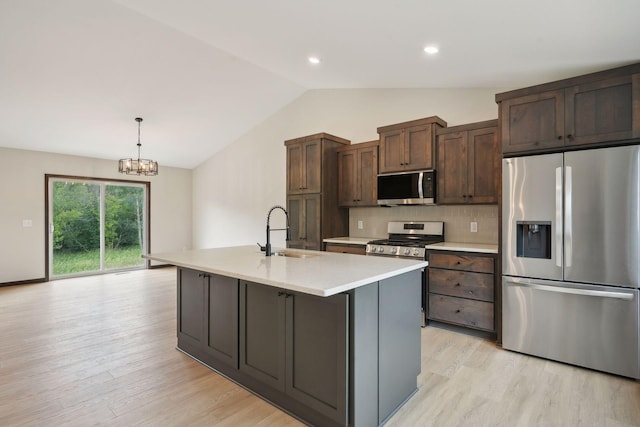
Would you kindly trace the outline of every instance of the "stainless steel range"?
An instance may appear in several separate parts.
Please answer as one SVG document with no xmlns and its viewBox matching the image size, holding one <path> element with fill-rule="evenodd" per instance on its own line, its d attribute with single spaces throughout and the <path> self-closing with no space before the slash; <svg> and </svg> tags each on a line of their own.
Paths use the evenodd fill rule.
<svg viewBox="0 0 640 427">
<path fill-rule="evenodd" d="M 416 221 L 404 222 L 397 222 L 393 221 L 388 223 L 388 239 L 376 240 L 368 242 L 366 249 L 366 255 L 387 256 L 405 258 L 425 259 L 425 245 L 442 242 L 444 241 L 444 222 L 440 221 L 432 221 L 420 222 Z"/>
</svg>

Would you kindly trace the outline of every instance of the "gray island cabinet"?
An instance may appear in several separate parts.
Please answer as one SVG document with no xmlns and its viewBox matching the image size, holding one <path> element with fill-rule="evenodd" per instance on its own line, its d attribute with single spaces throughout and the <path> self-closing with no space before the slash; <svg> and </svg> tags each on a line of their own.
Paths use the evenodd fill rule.
<svg viewBox="0 0 640 427">
<path fill-rule="evenodd" d="M 152 255 L 148 258 L 177 265 L 177 327 L 178 349 L 309 424 L 320 426 L 377 426 L 385 423 L 417 389 L 417 377 L 420 372 L 420 301 L 422 269 L 426 266 L 425 262 L 310 251 L 289 251 L 292 257 L 265 257 L 250 246 Z"/>
</svg>

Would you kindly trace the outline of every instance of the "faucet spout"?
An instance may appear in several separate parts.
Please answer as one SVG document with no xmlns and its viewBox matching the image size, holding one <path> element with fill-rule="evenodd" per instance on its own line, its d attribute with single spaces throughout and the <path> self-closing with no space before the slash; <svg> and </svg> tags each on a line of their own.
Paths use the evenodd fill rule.
<svg viewBox="0 0 640 427">
<path fill-rule="evenodd" d="M 266 235 L 265 256 L 272 256 L 270 236 L 271 231 L 286 231 L 286 241 L 290 241 L 290 233 L 289 218 L 288 213 L 283 207 L 279 205 L 274 205 L 269 211 L 267 217 L 266 231 Z M 279 209 L 284 212 L 286 219 L 286 229 L 277 229 L 271 230 L 270 225 L 270 217 L 272 213 L 275 209 Z"/>
</svg>

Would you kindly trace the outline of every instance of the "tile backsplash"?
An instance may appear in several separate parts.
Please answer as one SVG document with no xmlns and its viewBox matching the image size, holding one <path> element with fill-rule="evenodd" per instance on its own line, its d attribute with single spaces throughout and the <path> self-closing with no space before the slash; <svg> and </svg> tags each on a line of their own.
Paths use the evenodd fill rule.
<svg viewBox="0 0 640 427">
<path fill-rule="evenodd" d="M 475 205 L 471 206 L 457 205 L 453 206 L 401 206 L 387 207 L 353 208 L 349 209 L 349 236 L 354 237 L 368 237 L 383 238 L 387 237 L 387 222 L 392 221 L 445 221 L 445 240 L 449 242 L 498 244 L 498 205 Z M 470 232 L 470 222 L 477 222 L 477 232 Z M 362 221 L 363 229 L 358 229 L 358 221 Z"/>
</svg>

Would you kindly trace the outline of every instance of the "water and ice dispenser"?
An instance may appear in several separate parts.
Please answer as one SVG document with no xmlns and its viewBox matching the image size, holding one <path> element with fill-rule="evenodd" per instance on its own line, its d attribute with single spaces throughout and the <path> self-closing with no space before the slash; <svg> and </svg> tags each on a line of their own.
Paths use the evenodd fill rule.
<svg viewBox="0 0 640 427">
<path fill-rule="evenodd" d="M 551 259 L 551 221 L 545 221 L 537 222 L 529 221 L 516 221 L 516 228 L 517 239 L 516 246 L 516 253 L 517 257 Z"/>
</svg>

